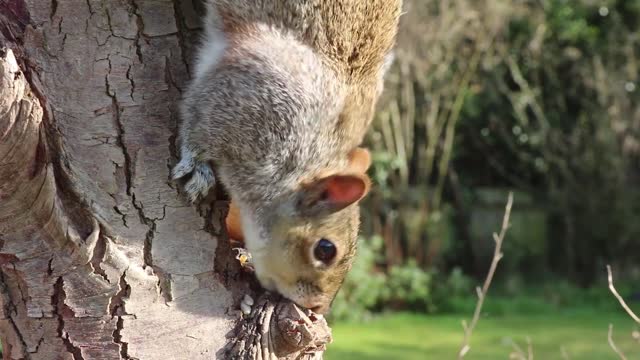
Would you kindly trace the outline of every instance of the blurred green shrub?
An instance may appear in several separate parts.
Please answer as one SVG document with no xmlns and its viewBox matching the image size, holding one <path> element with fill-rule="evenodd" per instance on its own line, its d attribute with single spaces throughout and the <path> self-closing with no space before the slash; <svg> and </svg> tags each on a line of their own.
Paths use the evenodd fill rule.
<svg viewBox="0 0 640 360">
<path fill-rule="evenodd" d="M 516 213 L 521 205 L 516 195 L 513 232 L 521 242 L 506 241 L 504 266 L 515 272 L 528 272 L 528 279 L 551 272 L 585 286 L 593 284 L 606 262 L 615 261 L 631 270 L 640 260 L 640 210 L 640 78 L 640 2 L 636 0 L 544 0 L 540 1 L 466 0 L 447 2 L 435 0 L 407 0 L 399 35 L 397 59 L 388 78 L 385 94 L 367 141 L 373 152 L 372 177 L 376 185 L 365 207 L 364 234 L 384 237 L 382 269 L 389 274 L 392 267 L 407 264 L 412 258 L 421 269 L 446 271 L 458 266 L 480 277 L 484 262 L 473 237 L 474 199 L 480 196 L 480 188 L 516 188 L 531 197 L 534 211 Z"/>
<path fill-rule="evenodd" d="M 382 272 L 380 252 L 383 240 L 379 237 L 374 237 L 367 239 L 360 239 L 358 254 L 351 271 L 348 275 L 342 288 L 334 301 L 330 315 L 330 320 L 356 321 L 365 320 L 377 312 L 392 310 L 409 310 L 419 312 L 437 312 L 457 310 L 456 301 L 474 296 L 472 281 L 459 269 L 455 269 L 446 275 L 424 270 L 413 261 L 409 261 L 405 264 L 392 266 L 388 272 Z"/>
<path fill-rule="evenodd" d="M 463 312 L 472 313 L 475 302 L 470 307 L 466 306 L 469 302 L 469 299 L 476 299 L 474 289 L 474 284 L 473 280 L 463 273 L 461 269 L 456 266 L 449 274 L 441 273 L 436 276 L 436 282 L 433 287 L 433 300 L 429 309 L 433 313 L 448 312 Z"/>
<path fill-rule="evenodd" d="M 507 12 L 508 26 L 498 39 L 485 67 L 474 75 L 475 88 L 466 99 L 459 124 L 452 166 L 457 169 L 465 187 L 516 187 L 529 193 L 540 203 L 545 204 L 550 217 L 545 255 L 538 263 L 545 263 L 543 267 L 583 285 L 593 285 L 605 262 L 614 260 L 631 265 L 640 259 L 640 243 L 629 241 L 640 236 L 640 228 L 637 184 L 640 179 L 640 100 L 637 89 L 639 72 L 640 35 L 640 2 L 619 0 L 589 1 L 546 0 L 539 2 L 512 3 Z M 531 273 L 541 270 L 526 264 Z"/>
<path fill-rule="evenodd" d="M 389 272 L 387 279 L 385 300 L 394 308 L 426 311 L 431 300 L 432 274 L 417 266 L 415 261 L 409 260 L 407 264 L 392 267 Z"/>
<path fill-rule="evenodd" d="M 385 273 L 380 271 L 376 266 L 380 261 L 382 245 L 382 238 L 375 236 L 371 238 L 359 240 L 357 256 L 351 269 L 341 289 L 338 293 L 332 305 L 330 316 L 332 319 L 347 320 L 360 320 L 365 319 L 371 315 L 371 311 L 379 309 L 383 306 L 383 299 L 385 298 L 387 278 Z"/>
<path fill-rule="evenodd" d="M 330 321 L 365 321 L 380 312 L 406 310 L 424 313 L 445 313 L 472 314 L 476 306 L 477 296 L 474 290 L 480 282 L 467 276 L 459 267 L 447 272 L 425 271 L 412 262 L 391 267 L 388 273 L 382 272 L 380 251 L 382 246 L 382 240 L 379 236 L 368 239 L 361 239 L 359 245 L 359 254 L 341 290 L 334 301 L 329 317 Z M 600 279 L 599 283 L 589 288 L 581 288 L 567 281 L 553 278 L 538 284 L 527 283 L 516 273 L 507 277 L 507 281 L 493 285 L 483 307 L 483 314 L 496 316 L 527 313 L 572 312 L 578 313 L 598 311 L 609 312 L 619 310 L 619 304 L 609 291 L 604 278 Z M 631 283 L 620 281 L 616 285 L 620 293 L 629 299 L 636 289 Z"/>
<path fill-rule="evenodd" d="M 400 30 L 397 57 L 388 78 L 385 94 L 367 141 L 374 157 L 370 173 L 375 185 L 363 208 L 363 240 L 353 269 L 335 301 L 332 318 L 361 319 L 388 308 L 433 312 L 472 312 L 476 301 L 473 282 L 466 274 L 484 277 L 493 245 L 490 236 L 501 220 L 505 189 L 517 189 L 510 233 L 503 249 L 505 253 L 484 310 L 493 314 L 586 306 L 609 306 L 613 303 L 601 278 L 605 263 L 615 260 L 621 277 L 639 269 L 640 241 L 640 119 L 640 2 L 635 0 L 544 0 L 540 1 L 466 0 L 447 2 L 436 0 L 407 0 Z M 485 201 L 488 194 L 496 201 Z"/>
</svg>

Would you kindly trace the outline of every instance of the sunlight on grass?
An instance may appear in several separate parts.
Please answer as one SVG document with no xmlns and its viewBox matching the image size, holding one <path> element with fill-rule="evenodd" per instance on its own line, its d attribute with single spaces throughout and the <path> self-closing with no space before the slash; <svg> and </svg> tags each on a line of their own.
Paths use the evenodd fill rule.
<svg viewBox="0 0 640 360">
<path fill-rule="evenodd" d="M 484 360 L 507 359 L 512 349 L 511 340 L 516 341 L 521 347 L 526 348 L 526 336 L 530 337 L 533 343 L 535 359 L 561 359 L 561 347 L 565 348 L 571 359 L 594 360 L 618 359 L 607 345 L 607 331 L 609 322 L 614 323 L 614 334 L 617 344 L 627 355 L 629 359 L 640 359 L 640 344 L 634 342 L 630 334 L 635 325 L 632 320 L 622 314 L 585 313 L 515 315 L 482 318 L 471 340 L 471 351 L 464 359 Z M 419 360 L 430 359 L 453 359 L 460 345 L 463 333 L 460 323 L 464 316 L 454 315 L 431 316 L 407 314 L 396 314 L 381 317 L 366 323 L 358 324 L 333 323 L 334 342 L 330 345 L 325 357 L 326 360 L 367 359 L 377 360 L 388 359 Z"/>
</svg>

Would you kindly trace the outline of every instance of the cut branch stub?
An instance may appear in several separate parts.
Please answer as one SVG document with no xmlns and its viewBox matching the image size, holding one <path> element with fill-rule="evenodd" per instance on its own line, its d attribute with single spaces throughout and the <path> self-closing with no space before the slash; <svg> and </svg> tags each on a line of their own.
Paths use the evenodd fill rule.
<svg viewBox="0 0 640 360">
<path fill-rule="evenodd" d="M 250 315 L 244 319 L 240 320 L 228 336 L 229 342 L 220 355 L 221 358 L 236 360 L 269 360 L 274 359 L 297 360 L 306 360 L 321 359 L 327 344 L 332 342 L 331 331 L 324 317 L 307 310 L 303 310 L 287 299 L 269 294 L 263 294 L 256 303 Z"/>
</svg>

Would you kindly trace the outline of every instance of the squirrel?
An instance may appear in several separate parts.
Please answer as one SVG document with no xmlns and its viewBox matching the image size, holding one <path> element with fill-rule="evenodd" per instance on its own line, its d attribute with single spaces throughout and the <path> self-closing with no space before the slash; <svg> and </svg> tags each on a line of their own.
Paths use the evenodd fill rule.
<svg viewBox="0 0 640 360">
<path fill-rule="evenodd" d="M 326 313 L 352 264 L 356 250 L 360 219 L 359 202 L 369 191 L 371 182 L 366 173 L 370 160 L 369 152 L 360 146 L 373 117 L 375 106 L 383 88 L 383 78 L 391 63 L 403 0 L 205 0 L 204 37 L 196 58 L 193 76 L 181 99 L 177 143 L 180 158 L 170 174 L 174 180 L 184 179 L 184 191 L 192 202 L 198 202 L 219 181 L 231 197 L 233 220 L 227 222 L 235 236 L 243 237 L 259 282 L 265 289 L 277 292 L 301 306 L 321 314 Z"/>
</svg>

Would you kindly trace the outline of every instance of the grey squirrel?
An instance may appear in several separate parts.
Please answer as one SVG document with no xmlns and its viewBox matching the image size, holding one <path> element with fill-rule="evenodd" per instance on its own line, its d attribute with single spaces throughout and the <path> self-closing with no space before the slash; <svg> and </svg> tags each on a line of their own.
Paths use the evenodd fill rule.
<svg viewBox="0 0 640 360">
<path fill-rule="evenodd" d="M 391 62 L 402 0 L 207 0 L 204 27 L 204 38 L 196 61 L 194 75 L 183 96 L 180 108 L 181 119 L 177 142 L 181 159 L 172 171 L 172 179 L 186 178 L 184 190 L 192 202 L 198 201 L 220 180 L 236 207 L 246 248 L 252 256 L 256 277 L 264 288 L 278 292 L 301 306 L 319 313 L 327 312 L 351 265 L 356 251 L 360 219 L 358 203 L 369 191 L 370 181 L 366 174 L 370 159 L 367 151 L 359 147 L 372 120 L 375 106 L 383 86 L 383 77 Z"/>
</svg>

